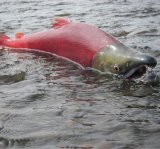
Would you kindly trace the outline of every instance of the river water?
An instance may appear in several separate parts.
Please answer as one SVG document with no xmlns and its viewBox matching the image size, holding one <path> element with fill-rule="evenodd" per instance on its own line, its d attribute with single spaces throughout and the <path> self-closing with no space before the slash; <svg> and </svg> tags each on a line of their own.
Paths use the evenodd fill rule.
<svg viewBox="0 0 160 149">
<path fill-rule="evenodd" d="M 69 0 L 0 0 L 0 31 L 13 38 L 15 32 L 31 33 L 48 29 L 51 27 L 52 18 L 55 16 L 67 17 L 74 21 L 80 22 L 84 22 L 95 25 L 116 37 L 130 47 L 153 56 L 157 59 L 158 63 L 157 67 L 150 72 L 155 74 L 142 81 L 127 81 L 116 78 L 113 76 L 104 76 L 80 70 L 78 67 L 66 61 L 50 55 L 31 52 L 19 51 L 0 51 L 0 149 L 102 149 L 160 149 L 160 83 L 159 79 L 160 71 L 160 1 L 158 0 Z"/>
</svg>

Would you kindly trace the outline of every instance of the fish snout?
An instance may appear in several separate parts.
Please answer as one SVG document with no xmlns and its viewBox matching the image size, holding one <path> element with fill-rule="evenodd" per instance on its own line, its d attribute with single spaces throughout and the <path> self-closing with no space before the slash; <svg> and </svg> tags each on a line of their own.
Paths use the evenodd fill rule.
<svg viewBox="0 0 160 149">
<path fill-rule="evenodd" d="M 153 57 L 149 55 L 141 55 L 140 57 L 140 61 L 141 65 L 145 65 L 149 67 L 154 68 L 157 64 L 157 60 Z"/>
<path fill-rule="evenodd" d="M 149 67 L 154 68 L 157 64 L 157 60 L 153 57 L 149 55 L 141 54 L 138 53 L 138 55 L 134 55 L 136 56 L 131 60 L 131 64 L 129 68 L 130 68 L 128 72 L 127 70 L 127 73 L 124 74 L 125 78 L 137 78 L 141 77 L 146 73 L 147 69 L 147 67 Z"/>
</svg>

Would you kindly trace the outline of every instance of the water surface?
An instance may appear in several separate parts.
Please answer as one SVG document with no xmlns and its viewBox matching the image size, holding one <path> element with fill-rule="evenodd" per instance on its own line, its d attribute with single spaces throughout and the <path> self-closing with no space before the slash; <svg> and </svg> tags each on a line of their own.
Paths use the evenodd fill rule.
<svg viewBox="0 0 160 149">
<path fill-rule="evenodd" d="M 160 71 L 159 67 L 160 59 L 160 0 L 109 0 L 57 0 L 0 0 L 0 32 L 3 32 L 13 38 L 15 32 L 21 31 L 25 34 L 50 29 L 53 16 L 60 16 L 67 17 L 74 21 L 86 22 L 97 26 L 113 35 L 130 47 L 145 53 L 148 53 L 156 58 L 158 62 L 157 66 L 152 72 L 155 76 L 142 82 L 140 81 L 135 82 L 122 80 L 111 76 L 103 76 L 80 70 L 77 66 L 63 60 L 50 55 L 31 52 L 5 51 L 0 51 L 0 148 L 5 149 L 18 149 L 22 148 L 29 149 L 160 149 L 160 86 L 159 79 Z"/>
</svg>

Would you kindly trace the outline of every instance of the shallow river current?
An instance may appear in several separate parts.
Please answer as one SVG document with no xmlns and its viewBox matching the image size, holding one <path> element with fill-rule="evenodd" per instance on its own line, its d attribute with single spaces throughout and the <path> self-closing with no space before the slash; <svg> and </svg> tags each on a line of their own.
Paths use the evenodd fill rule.
<svg viewBox="0 0 160 149">
<path fill-rule="evenodd" d="M 0 50 L 0 149 L 102 149 L 160 149 L 160 45 L 160 0 L 0 0 L 0 31 L 13 38 L 15 32 L 33 33 L 51 28 L 52 17 L 56 16 L 67 17 L 74 21 L 80 22 L 84 22 L 95 25 L 107 32 L 108 32 L 130 47 L 153 56 L 157 59 L 158 64 L 150 73 L 155 74 L 142 81 L 130 81 L 119 79 L 113 76 L 105 76 L 88 72 L 89 71 L 83 71 L 76 66 L 66 61 L 50 55 L 40 53 L 9 50 Z"/>
</svg>

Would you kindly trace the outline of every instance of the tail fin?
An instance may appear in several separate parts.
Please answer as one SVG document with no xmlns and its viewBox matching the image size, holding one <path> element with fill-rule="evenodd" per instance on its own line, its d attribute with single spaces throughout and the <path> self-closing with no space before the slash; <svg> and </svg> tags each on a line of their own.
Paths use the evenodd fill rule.
<svg viewBox="0 0 160 149">
<path fill-rule="evenodd" d="M 0 33 L 0 46 L 3 46 L 3 41 L 5 41 L 5 40 L 9 39 L 9 37 L 2 33 Z"/>
</svg>

